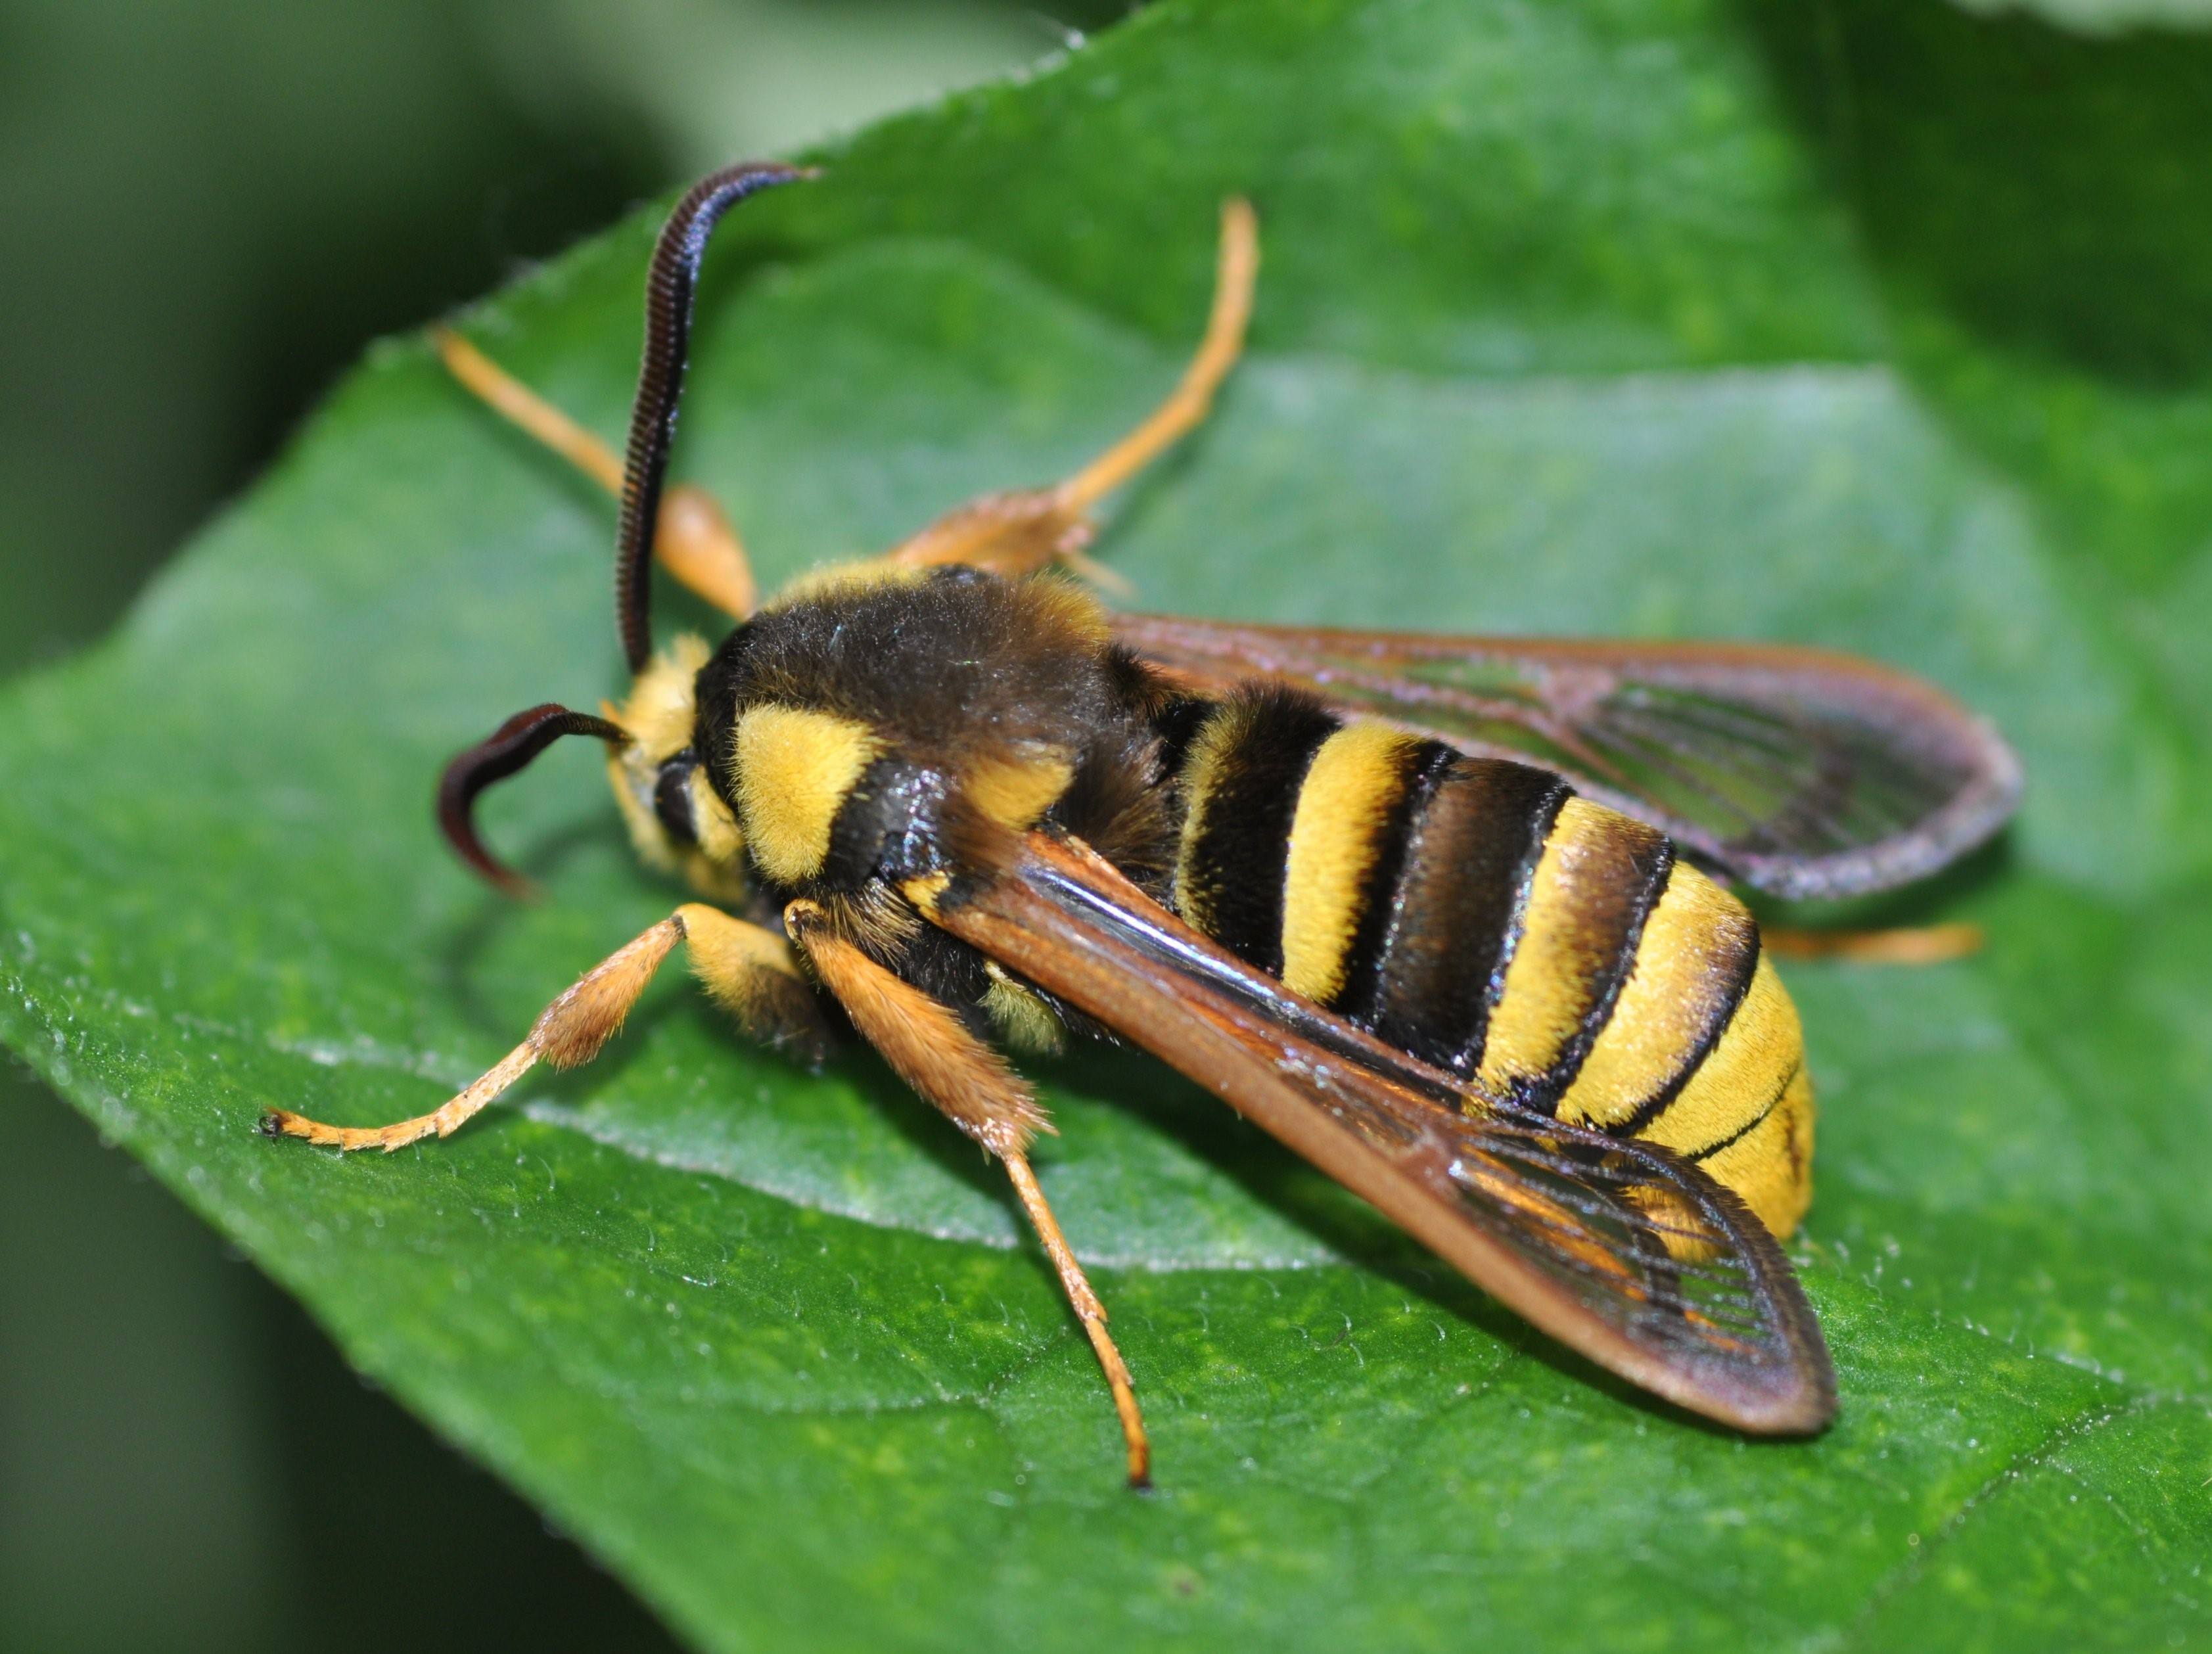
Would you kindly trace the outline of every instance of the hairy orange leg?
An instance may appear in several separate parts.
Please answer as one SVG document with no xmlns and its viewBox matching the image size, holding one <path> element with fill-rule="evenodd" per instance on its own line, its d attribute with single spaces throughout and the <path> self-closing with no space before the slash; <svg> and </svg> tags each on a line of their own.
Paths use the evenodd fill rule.
<svg viewBox="0 0 2212 1654">
<path fill-rule="evenodd" d="M 434 1111 L 374 1128 L 336 1126 L 282 1110 L 270 1110 L 259 1122 L 262 1132 L 348 1151 L 374 1148 L 392 1152 L 430 1136 L 448 1137 L 541 1061 L 562 1069 L 590 1061 L 617 1031 L 658 968 L 678 943 L 687 941 L 694 970 L 713 996 L 754 1027 L 773 1031 L 790 1001 L 807 993 L 785 939 L 702 904 L 688 903 L 601 962 L 546 1007 L 521 1043 L 471 1085 Z"/>
<path fill-rule="evenodd" d="M 1150 1447 L 1129 1369 L 1107 1329 L 1107 1315 L 1053 1214 L 1030 1167 L 1027 1152 L 1036 1131 L 1052 1129 L 1030 1090 L 998 1053 L 971 1033 L 952 1010 L 869 958 L 846 933 L 836 911 L 801 900 L 786 909 L 785 924 L 824 987 L 839 1000 L 857 1031 L 880 1052 L 899 1077 L 1001 1161 L 1104 1373 L 1125 1439 L 1128 1481 L 1133 1488 L 1150 1487 Z"/>
</svg>

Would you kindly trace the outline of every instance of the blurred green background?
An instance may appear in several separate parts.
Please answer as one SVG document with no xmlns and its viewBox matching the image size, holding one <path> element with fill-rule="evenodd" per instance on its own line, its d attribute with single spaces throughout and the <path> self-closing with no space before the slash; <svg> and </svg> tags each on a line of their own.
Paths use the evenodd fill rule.
<svg viewBox="0 0 2212 1654">
<path fill-rule="evenodd" d="M 0 676 L 34 669 L 98 638 L 166 556 L 252 477 L 371 337 L 419 324 L 700 171 L 738 156 L 785 152 L 935 94 L 1028 65 L 1128 8 L 1120 0 L 544 0 L 532 5 L 368 0 L 296 8 L 243 0 L 0 0 Z M 626 1593 L 520 1502 L 357 1380 L 301 1313 L 18 1067 L 0 1067 L 0 1645 L 26 1651 L 667 1647 L 666 1638 Z"/>
</svg>

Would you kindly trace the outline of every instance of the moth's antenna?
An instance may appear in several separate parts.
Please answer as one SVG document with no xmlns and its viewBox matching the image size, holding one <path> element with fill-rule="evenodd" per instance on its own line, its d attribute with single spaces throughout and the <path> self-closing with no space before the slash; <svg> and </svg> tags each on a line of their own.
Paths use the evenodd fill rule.
<svg viewBox="0 0 2212 1654">
<path fill-rule="evenodd" d="M 617 617 L 621 640 L 632 675 L 642 670 L 651 656 L 650 565 L 665 473 L 684 380 L 698 272 L 714 228 L 728 209 L 761 189 L 816 175 L 812 170 L 777 163 L 744 163 L 710 174 L 693 187 L 677 205 L 657 241 L 648 277 L 645 341 L 639 386 L 633 408 L 622 494 L 617 565 Z"/>
<path fill-rule="evenodd" d="M 546 703 L 515 715 L 484 741 L 455 756 L 442 774 L 437 794 L 438 821 L 453 848 L 466 863 L 505 893 L 520 897 L 533 893 L 530 882 L 497 860 L 480 841 L 472 816 L 476 799 L 487 787 L 519 772 L 557 739 L 565 735 L 590 735 L 618 745 L 627 745 L 631 738 L 622 727 L 605 719 Z"/>
</svg>

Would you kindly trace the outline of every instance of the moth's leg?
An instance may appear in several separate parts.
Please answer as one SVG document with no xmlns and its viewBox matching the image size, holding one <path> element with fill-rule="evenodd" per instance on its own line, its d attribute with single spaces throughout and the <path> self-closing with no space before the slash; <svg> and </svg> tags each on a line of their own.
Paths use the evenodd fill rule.
<svg viewBox="0 0 2212 1654">
<path fill-rule="evenodd" d="M 818 1067 L 828 1053 L 830 1035 L 817 995 L 787 936 L 764 925 L 741 920 L 703 903 L 686 903 L 676 914 L 684 923 L 691 970 L 710 997 L 732 1017 L 749 1038 L 777 1049 L 811 1067 Z"/>
<path fill-rule="evenodd" d="M 1107 1328 L 1107 1314 L 1069 1247 L 1024 1154 L 1003 1156 L 1009 1177 L 1091 1345 L 1106 1377 L 1126 1441 L 1127 1483 L 1134 1489 L 1150 1488 L 1149 1444 L 1130 1372 Z"/>
<path fill-rule="evenodd" d="M 1980 926 L 1964 922 L 1949 922 L 1921 927 L 1876 929 L 1815 929 L 1762 926 L 1762 946 L 1778 957 L 1796 959 L 1837 958 L 1867 964 L 1914 965 L 1938 964 L 1968 957 L 1980 951 L 1985 936 Z"/>
<path fill-rule="evenodd" d="M 858 1031 L 881 1053 L 898 1075 L 963 1131 L 1000 1157 L 1104 1371 L 1125 1438 L 1129 1483 L 1134 1487 L 1149 1487 L 1149 1446 L 1129 1370 L 1107 1330 L 1107 1314 L 1069 1247 L 1033 1175 L 1026 1151 L 1037 1131 L 1053 1129 L 1024 1082 L 945 1005 L 902 980 L 842 935 L 831 915 L 812 902 L 799 901 L 786 909 L 784 922 L 823 985 L 836 998 Z"/>
<path fill-rule="evenodd" d="M 1213 396 L 1241 354 L 1250 314 L 1259 261 L 1256 216 L 1248 201 L 1236 198 L 1223 204 L 1214 297 L 1204 337 L 1170 395 L 1139 425 L 1054 491 L 1072 509 L 1085 509 L 1124 483 L 1201 422 L 1210 410 Z"/>
<path fill-rule="evenodd" d="M 1055 485 L 986 495 L 953 509 L 886 555 L 891 562 L 907 565 L 964 563 L 1008 575 L 1020 575 L 1058 560 L 1093 579 L 1114 579 L 1081 555 L 1097 531 L 1088 513 L 1102 498 L 1129 480 L 1206 417 L 1218 387 L 1241 353 L 1249 317 L 1258 265 L 1257 220 L 1249 203 L 1233 198 L 1223 205 L 1213 301 L 1204 337 L 1176 388 L 1142 423 L 1080 471 Z"/>
<path fill-rule="evenodd" d="M 706 601 L 738 620 L 748 619 L 758 606 L 758 591 L 741 539 L 711 495 L 694 484 L 672 487 L 665 493 L 655 539 L 654 556 L 671 575 Z M 476 346 L 450 329 L 437 327 L 431 335 L 447 370 L 471 392 L 619 499 L 623 485 L 623 463 L 609 446 L 506 372 Z"/>
<path fill-rule="evenodd" d="M 664 959 L 679 941 L 689 941 L 692 968 L 714 998 L 732 1012 L 749 1031 L 772 1043 L 818 1043 L 819 1013 L 785 938 L 701 904 L 687 903 L 611 955 L 548 1006 L 521 1043 L 471 1085 L 431 1113 L 375 1128 L 327 1125 L 283 1110 L 270 1110 L 259 1123 L 264 1133 L 350 1151 L 374 1147 L 389 1152 L 431 1135 L 447 1137 L 541 1061 L 562 1069 L 590 1061 L 616 1032 Z"/>
</svg>

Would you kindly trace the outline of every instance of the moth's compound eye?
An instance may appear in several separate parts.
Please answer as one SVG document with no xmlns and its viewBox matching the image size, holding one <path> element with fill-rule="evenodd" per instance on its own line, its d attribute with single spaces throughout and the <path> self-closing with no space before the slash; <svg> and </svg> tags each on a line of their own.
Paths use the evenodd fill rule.
<svg viewBox="0 0 2212 1654">
<path fill-rule="evenodd" d="M 652 795 L 655 816 L 676 845 L 696 845 L 699 836 L 689 781 L 698 763 L 695 753 L 688 747 L 664 762 L 659 770 Z"/>
</svg>

